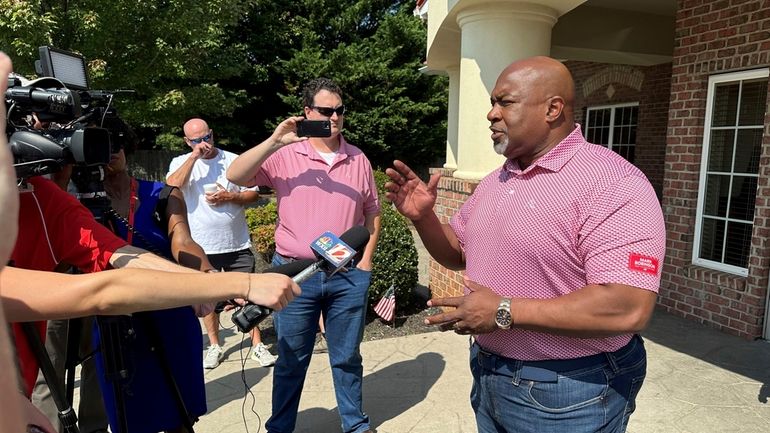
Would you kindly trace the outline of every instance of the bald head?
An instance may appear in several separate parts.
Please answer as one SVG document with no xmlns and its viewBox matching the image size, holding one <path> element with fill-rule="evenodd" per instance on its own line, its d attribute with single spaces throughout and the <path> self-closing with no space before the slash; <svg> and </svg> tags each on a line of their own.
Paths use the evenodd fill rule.
<svg viewBox="0 0 770 433">
<path fill-rule="evenodd" d="M 519 162 L 522 166 L 526 166 L 546 153 L 574 130 L 574 83 L 569 71 L 562 63 L 547 57 L 531 57 L 511 63 L 500 74 L 491 95 L 492 107 L 486 118 L 490 121 L 490 128 L 495 151 Z"/>
<path fill-rule="evenodd" d="M 185 123 L 183 127 L 183 131 L 186 137 L 191 138 L 198 137 L 197 133 L 203 131 L 208 131 L 209 128 L 207 124 L 203 119 L 198 118 L 194 118 L 189 120 Z"/>
<path fill-rule="evenodd" d="M 562 111 L 567 125 L 571 131 L 574 123 L 574 113 L 575 90 L 573 78 L 570 72 L 563 63 L 546 56 L 537 56 L 519 60 L 512 63 L 503 70 L 499 76 L 498 81 L 512 81 L 517 82 L 529 91 L 531 96 L 544 100 L 557 97 L 563 99 L 563 107 Z"/>
</svg>

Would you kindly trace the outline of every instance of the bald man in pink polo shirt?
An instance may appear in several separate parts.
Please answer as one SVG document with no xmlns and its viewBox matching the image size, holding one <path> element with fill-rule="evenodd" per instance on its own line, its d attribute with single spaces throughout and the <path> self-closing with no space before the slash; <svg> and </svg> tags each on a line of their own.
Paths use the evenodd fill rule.
<svg viewBox="0 0 770 433">
<path fill-rule="evenodd" d="M 388 170 L 387 197 L 395 203 L 400 212 L 411 219 L 432 256 L 448 269 L 465 270 L 466 296 L 431 300 L 428 305 L 454 307 L 428 318 L 425 322 L 472 337 L 471 368 L 474 379 L 471 400 L 480 433 L 603 432 L 624 432 L 646 372 L 646 353 L 639 332 L 646 327 L 654 308 L 665 250 L 665 227 L 660 205 L 654 190 L 642 172 L 614 152 L 586 141 L 573 116 L 574 82 L 565 65 L 545 56 L 516 61 L 502 71 L 492 92 L 488 118 L 494 149 L 507 158 L 503 165 L 482 180 L 470 198 L 448 224 L 441 224 L 433 210 L 440 175 L 435 174 L 426 185 L 400 160 Z"/>
<path fill-rule="evenodd" d="M 273 264 L 278 265 L 297 259 L 315 258 L 309 245 L 326 230 L 339 235 L 356 225 L 365 225 L 371 234 L 362 256 L 349 271 L 328 278 L 319 272 L 302 284 L 302 295 L 274 317 L 279 355 L 273 376 L 272 415 L 265 425 L 269 433 L 293 433 L 305 376 L 311 357 L 320 313 L 324 316 L 329 356 L 343 433 L 371 433 L 369 418 L 363 410 L 362 395 L 362 360 L 359 349 L 363 332 L 373 256 L 380 227 L 379 203 L 371 165 L 361 150 L 346 141 L 341 133 L 345 111 L 341 90 L 331 79 L 319 78 L 308 82 L 303 89 L 304 117 L 292 117 L 279 124 L 271 137 L 238 157 L 228 169 L 227 176 L 234 183 L 247 186 L 264 185 L 274 189 L 278 200 L 278 222 L 275 235 L 276 249 Z M 297 137 L 297 122 L 304 120 L 330 120 L 332 134 L 328 137 Z"/>
</svg>

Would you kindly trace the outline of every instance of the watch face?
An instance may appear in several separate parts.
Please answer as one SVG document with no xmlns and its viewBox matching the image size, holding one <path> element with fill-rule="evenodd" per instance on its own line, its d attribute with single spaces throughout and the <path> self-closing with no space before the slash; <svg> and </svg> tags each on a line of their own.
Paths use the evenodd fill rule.
<svg viewBox="0 0 770 433">
<path fill-rule="evenodd" d="M 506 328 L 510 327 L 511 323 L 511 312 L 503 309 L 498 309 L 496 315 L 496 322 L 498 326 L 502 328 Z"/>
</svg>

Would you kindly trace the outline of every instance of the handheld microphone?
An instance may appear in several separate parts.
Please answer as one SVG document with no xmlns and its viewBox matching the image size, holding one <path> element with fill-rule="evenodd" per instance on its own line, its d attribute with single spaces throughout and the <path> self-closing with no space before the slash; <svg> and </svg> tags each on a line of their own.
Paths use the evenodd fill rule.
<svg viewBox="0 0 770 433">
<path fill-rule="evenodd" d="M 319 271 L 324 270 L 328 276 L 332 276 L 346 265 L 359 253 L 365 248 L 370 236 L 368 229 L 363 226 L 353 226 L 338 238 L 330 232 L 324 233 L 310 245 L 313 250 L 319 258 L 315 260 L 309 259 L 298 260 L 293 262 L 267 269 L 263 272 L 278 273 L 290 276 L 295 283 L 300 284 Z M 270 314 L 272 310 L 266 307 L 249 303 L 232 315 L 232 321 L 241 332 L 245 333 L 250 331 Z"/>
</svg>

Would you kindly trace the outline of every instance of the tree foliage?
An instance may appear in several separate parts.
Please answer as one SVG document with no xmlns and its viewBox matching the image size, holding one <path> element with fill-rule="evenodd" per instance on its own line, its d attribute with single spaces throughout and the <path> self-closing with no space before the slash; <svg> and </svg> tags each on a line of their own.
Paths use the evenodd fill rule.
<svg viewBox="0 0 770 433">
<path fill-rule="evenodd" d="M 191 0 L 141 1 L 129 0 L 29 1 L 0 0 L 5 20 L 0 28 L 0 42 L 9 47 L 16 61 L 16 69 L 25 74 L 33 73 L 31 66 L 37 55 L 37 46 L 46 44 L 82 54 L 88 61 L 92 89 L 133 89 L 137 93 L 130 97 L 119 95 L 117 103 L 122 117 L 133 125 L 160 126 L 162 131 L 174 132 L 179 130 L 184 119 L 196 115 L 205 116 L 216 124 L 218 119 L 229 119 L 235 110 L 250 100 L 244 89 L 230 85 L 231 81 L 257 80 L 260 74 L 246 59 L 247 47 L 238 41 L 232 31 L 253 4 L 249 1 L 221 0 L 196 1 Z"/>
<path fill-rule="evenodd" d="M 410 13 L 415 2 L 398 0 L 299 0 L 291 2 L 268 0 L 111 0 L 0 0 L 0 48 L 13 56 L 16 70 L 26 76 L 32 75 L 39 45 L 48 45 L 82 54 L 89 62 L 92 89 L 135 89 L 134 96 L 118 95 L 117 102 L 121 117 L 136 127 L 152 128 L 159 135 L 157 142 L 168 149 L 184 145 L 179 134 L 183 121 L 192 116 L 203 116 L 216 131 L 218 145 L 238 151 L 267 137 L 278 120 L 300 112 L 299 91 L 307 80 L 324 75 L 337 81 L 344 90 L 346 138 L 363 149 L 377 167 L 387 166 L 394 157 L 404 158 L 417 167 L 433 165 L 445 148 L 447 79 L 419 73 L 425 50 L 426 25 Z"/>
<path fill-rule="evenodd" d="M 436 162 L 445 149 L 447 84 L 446 78 L 421 74 L 419 70 L 425 49 L 426 32 L 424 23 L 412 15 L 413 2 L 370 0 L 352 1 L 326 0 L 320 8 L 317 2 L 305 0 L 293 3 L 296 13 L 288 18 L 302 42 L 292 56 L 279 61 L 277 67 L 278 73 L 283 79 L 282 101 L 297 111 L 301 108 L 300 93 L 302 85 L 313 77 L 326 76 L 335 80 L 344 91 L 343 100 L 349 110 L 345 116 L 345 135 L 349 141 L 360 146 L 378 168 L 389 166 L 395 157 L 406 158 L 415 167 L 426 167 Z"/>
</svg>

